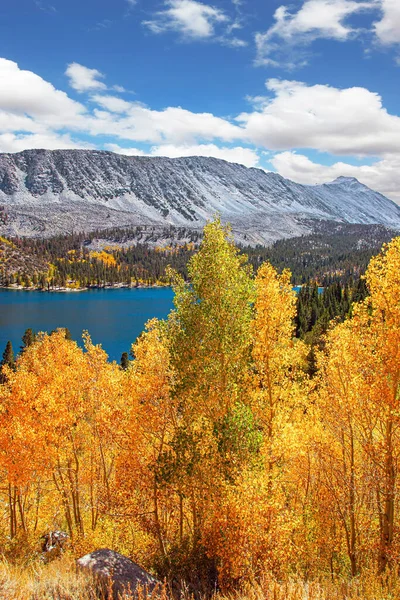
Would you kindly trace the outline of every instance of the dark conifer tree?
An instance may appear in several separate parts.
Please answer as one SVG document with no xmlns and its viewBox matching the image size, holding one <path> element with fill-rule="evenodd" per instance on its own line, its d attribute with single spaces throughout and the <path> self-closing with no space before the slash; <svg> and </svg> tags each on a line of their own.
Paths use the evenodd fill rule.
<svg viewBox="0 0 400 600">
<path fill-rule="evenodd" d="M 120 365 L 123 370 L 127 370 L 129 366 L 130 362 L 129 360 L 129 356 L 127 352 L 123 352 L 121 358 Z"/>
<path fill-rule="evenodd" d="M 68 328 L 64 328 L 65 334 L 65 338 L 68 340 L 72 340 L 72 336 L 70 330 Z"/>
<path fill-rule="evenodd" d="M 15 364 L 15 359 L 12 345 L 11 341 L 8 341 L 5 348 L 0 366 L 0 383 L 5 383 L 6 379 L 5 375 L 2 372 L 2 367 L 8 365 L 10 368 L 14 368 Z"/>
<path fill-rule="evenodd" d="M 23 344 L 20 349 L 21 353 L 35 342 L 36 336 L 36 335 L 31 328 L 28 328 L 22 337 L 22 340 Z"/>
</svg>

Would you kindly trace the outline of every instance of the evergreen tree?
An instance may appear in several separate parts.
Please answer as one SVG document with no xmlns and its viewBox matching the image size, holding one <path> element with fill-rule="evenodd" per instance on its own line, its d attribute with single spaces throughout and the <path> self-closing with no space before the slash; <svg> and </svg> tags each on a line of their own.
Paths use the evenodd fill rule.
<svg viewBox="0 0 400 600">
<path fill-rule="evenodd" d="M 1 367 L 6 366 L 11 367 L 9 368 L 14 368 L 15 362 L 14 354 L 12 345 L 11 341 L 8 341 L 5 348 L 0 366 L 0 383 L 5 383 L 6 379 L 5 375 L 2 372 L 2 371 Z"/>
<path fill-rule="evenodd" d="M 23 344 L 20 349 L 22 354 L 26 348 L 30 346 L 34 343 L 36 339 L 36 335 L 31 328 L 28 328 L 22 337 L 22 340 Z"/>
<path fill-rule="evenodd" d="M 129 356 L 127 352 L 123 352 L 121 358 L 120 365 L 123 370 L 127 370 L 129 366 L 130 362 L 129 360 Z"/>
<path fill-rule="evenodd" d="M 70 340 L 72 340 L 72 336 L 70 330 L 68 328 L 64 328 L 65 334 L 65 339 Z"/>
<path fill-rule="evenodd" d="M 14 365 L 14 354 L 12 345 L 11 341 L 8 341 L 5 348 L 1 364 L 3 365 L 7 365 L 11 367 Z"/>
</svg>

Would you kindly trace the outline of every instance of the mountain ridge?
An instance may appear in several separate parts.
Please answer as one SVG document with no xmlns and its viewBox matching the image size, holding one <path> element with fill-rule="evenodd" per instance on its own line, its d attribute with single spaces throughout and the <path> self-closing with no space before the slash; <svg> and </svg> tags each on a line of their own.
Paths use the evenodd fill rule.
<svg viewBox="0 0 400 600">
<path fill-rule="evenodd" d="M 138 225 L 170 225 L 201 229 L 206 221 L 218 212 L 222 219 L 231 223 L 237 241 L 255 243 L 269 243 L 278 239 L 310 233 L 319 220 L 366 224 L 380 224 L 400 230 L 400 206 L 352 178 L 340 177 L 323 185 L 306 186 L 291 181 L 278 174 L 214 158 L 198 157 L 171 158 L 126 156 L 98 150 L 27 150 L 13 154 L 0 153 L 0 233 L 7 235 L 24 235 L 30 237 L 42 237 L 72 231 L 91 231 L 101 228 Z"/>
</svg>

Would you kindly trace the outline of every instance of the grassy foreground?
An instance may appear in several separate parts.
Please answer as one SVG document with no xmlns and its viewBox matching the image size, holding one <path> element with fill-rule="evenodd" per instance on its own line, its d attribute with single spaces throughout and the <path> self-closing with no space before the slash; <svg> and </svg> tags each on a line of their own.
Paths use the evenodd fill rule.
<svg viewBox="0 0 400 600">
<path fill-rule="evenodd" d="M 5 560 L 0 561 L 0 599 L 5 600 L 95 600 L 95 596 L 93 582 L 87 577 L 81 573 L 76 572 L 74 561 L 70 559 L 61 559 L 46 565 L 37 561 L 27 566 L 15 566 Z"/>
<path fill-rule="evenodd" d="M 76 572 L 74 560 L 68 556 L 47 565 L 40 562 L 33 563 L 28 566 L 15 566 L 4 560 L 0 560 L 0 599 L 5 600 L 97 600 L 94 583 L 90 578 L 81 573 Z M 260 584 L 254 584 L 240 593 L 232 594 L 228 596 L 215 595 L 213 600 L 394 600 L 400 598 L 400 581 L 397 576 L 392 575 L 383 580 L 374 577 L 344 581 L 305 582 L 299 581 L 278 582 L 267 578 Z M 129 600 L 127 596 L 120 600 Z M 161 594 L 167 600 L 167 595 Z M 181 597 L 185 600 L 185 594 Z M 187 600 L 191 597 L 187 594 Z"/>
</svg>

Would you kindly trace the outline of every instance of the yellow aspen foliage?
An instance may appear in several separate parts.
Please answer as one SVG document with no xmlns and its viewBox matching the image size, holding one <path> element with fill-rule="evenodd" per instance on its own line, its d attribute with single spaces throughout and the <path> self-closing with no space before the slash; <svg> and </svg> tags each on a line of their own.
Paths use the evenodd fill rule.
<svg viewBox="0 0 400 600">
<path fill-rule="evenodd" d="M 240 465 L 236 479 L 225 482 L 213 505 L 214 513 L 206 523 L 206 545 L 216 558 L 220 576 L 220 583 L 228 587 L 234 587 L 267 571 L 280 577 L 290 563 L 296 564 L 298 551 L 294 540 L 300 517 L 293 512 L 300 495 L 301 478 L 298 468 L 307 436 L 302 436 L 305 420 L 307 381 L 303 371 L 305 363 L 305 349 L 303 344 L 294 338 L 294 319 L 296 298 L 291 285 L 289 271 L 280 275 L 267 262 L 258 271 L 255 282 L 254 316 L 250 324 L 251 354 L 248 359 L 251 368 L 247 374 L 247 411 L 242 410 L 240 418 L 229 431 L 231 444 L 238 432 L 242 443 L 251 442 L 246 458 Z"/>
<path fill-rule="evenodd" d="M 255 283 L 256 289 L 255 316 L 252 325 L 253 342 L 252 353 L 255 376 L 254 385 L 255 389 L 254 400 L 258 416 L 262 423 L 267 439 L 271 439 L 282 424 L 280 418 L 289 419 L 300 402 L 305 400 L 300 393 L 304 377 L 303 372 L 306 350 L 305 345 L 294 337 L 294 319 L 296 312 L 296 297 L 291 284 L 291 273 L 285 270 L 280 276 L 269 263 L 264 263 L 258 271 Z"/>
<path fill-rule="evenodd" d="M 159 476 L 162 459 L 168 451 L 177 426 L 177 404 L 170 394 L 175 374 L 170 365 L 169 353 L 160 323 L 154 320 L 147 323 L 147 330 L 137 341 L 133 348 L 135 359 L 126 373 L 126 384 L 129 390 L 128 421 L 126 428 L 120 435 L 120 445 L 122 449 L 117 461 L 117 503 L 120 509 L 131 516 L 132 523 L 142 532 L 144 538 L 149 537 L 149 544 L 141 544 L 141 549 L 135 545 L 135 553 L 146 551 L 147 555 L 159 555 L 166 558 L 168 545 L 174 538 L 176 528 L 171 515 L 176 509 L 178 497 L 170 492 L 166 493 Z"/>
<path fill-rule="evenodd" d="M 302 579 L 337 582 L 349 579 L 372 582 L 368 597 L 381 598 L 375 590 L 389 589 L 389 568 L 396 574 L 400 553 L 400 238 L 393 240 L 372 260 L 365 277 L 370 296 L 353 307 L 343 323 L 331 322 L 327 334 L 320 340 L 312 379 L 307 378 L 307 345 L 295 337 L 296 298 L 288 270 L 280 274 L 268 263 L 263 264 L 254 277 L 242 253 L 234 246 L 231 231 L 217 219 L 206 226 L 201 246 L 188 265 L 188 281 L 170 271 L 176 305 L 166 321 L 152 320 L 132 347 L 134 359 L 120 368 L 85 332 L 83 347 L 66 338 L 64 330 L 39 335 L 10 366 L 4 366 L 0 394 L 0 547 L 12 553 L 23 541 L 35 548 L 42 534 L 58 528 L 69 532 L 76 554 L 102 547 L 115 548 L 179 586 L 184 579 L 188 595 L 210 597 L 216 589 L 231 591 L 267 581 Z M 342 593 L 353 597 L 352 586 L 346 584 Z M 180 250 L 176 247 L 162 250 L 167 255 Z"/>
<path fill-rule="evenodd" d="M 90 339 L 86 338 L 86 353 L 74 342 L 66 339 L 64 330 L 60 330 L 50 335 L 43 334 L 38 341 L 27 348 L 17 362 L 15 371 L 8 370 L 7 382 L 0 390 L 1 420 L 0 447 L 2 468 L 5 472 L 10 494 L 18 499 L 24 496 L 23 507 L 8 501 L 11 537 L 21 528 L 27 534 L 45 523 L 51 526 L 66 527 L 71 536 L 83 536 L 88 529 L 93 531 L 98 524 L 100 515 L 107 504 L 107 488 L 110 484 L 114 449 L 113 425 L 117 414 L 120 421 L 121 396 L 118 381 L 121 376 L 118 366 L 107 363 L 107 357 L 102 350 L 91 345 Z M 30 497 L 38 492 L 42 497 L 37 497 L 37 505 Z"/>
<path fill-rule="evenodd" d="M 359 571 L 363 545 L 362 534 L 371 535 L 371 525 L 362 503 L 373 503 L 371 492 L 363 475 L 364 455 L 357 420 L 360 406 L 362 391 L 358 359 L 363 351 L 359 343 L 359 336 L 355 335 L 355 321 L 349 321 L 336 327 L 329 333 L 325 352 L 328 357 L 320 356 L 321 378 L 318 401 L 322 426 L 315 442 L 315 449 L 318 460 L 318 469 L 320 477 L 320 486 L 324 493 L 326 503 L 319 507 L 320 527 L 332 532 L 333 527 L 340 533 L 329 549 L 332 569 L 335 569 L 336 556 L 341 555 L 337 551 L 338 540 L 343 537 L 351 574 L 355 576 Z"/>
<path fill-rule="evenodd" d="M 199 251 L 191 260 L 188 267 L 190 285 L 181 278 L 171 273 L 175 294 L 175 310 L 171 314 L 166 325 L 166 332 L 174 376 L 173 395 L 179 408 L 179 418 L 169 453 L 164 455 L 160 474 L 165 487 L 179 496 L 179 539 L 184 540 L 187 555 L 200 555 L 204 551 L 203 538 L 205 524 L 212 516 L 214 498 L 223 493 L 225 480 L 236 476 L 241 464 L 257 446 L 253 415 L 246 405 L 248 398 L 248 376 L 251 340 L 250 328 L 254 290 L 250 271 L 245 259 L 234 246 L 230 229 L 221 225 L 218 219 L 205 227 L 204 238 Z"/>
<path fill-rule="evenodd" d="M 190 285 L 185 283 L 182 278 L 172 274 L 175 294 L 174 302 L 176 309 L 170 317 L 171 356 L 177 372 L 177 384 L 186 398 L 185 405 L 195 407 L 196 411 L 213 419 L 218 415 L 222 416 L 240 398 L 242 381 L 247 368 L 251 338 L 250 334 L 251 304 L 253 297 L 253 289 L 249 268 L 246 264 L 246 259 L 234 245 L 231 230 L 217 220 L 204 227 L 204 238 L 199 251 L 190 261 L 188 267 Z"/>
<path fill-rule="evenodd" d="M 263 444 L 264 476 L 269 486 L 268 498 L 272 513 L 287 512 L 287 520 L 291 521 L 293 517 L 290 512 L 299 493 L 301 471 L 297 468 L 301 457 L 306 456 L 310 415 L 309 398 L 309 384 L 305 371 L 306 346 L 294 337 L 294 319 L 296 308 L 296 297 L 291 285 L 291 273 L 285 270 L 280 276 L 270 264 L 266 263 L 259 268 L 256 279 L 256 299 L 252 326 L 253 338 L 252 356 L 254 373 L 253 380 L 252 404 L 263 431 Z M 288 502 L 289 496 L 293 504 Z"/>
<path fill-rule="evenodd" d="M 117 266 L 117 263 L 115 258 L 114 255 L 104 250 L 99 252 L 93 251 L 90 254 L 90 255 L 92 259 L 96 259 L 101 262 L 105 265 L 109 267 L 113 267 Z"/>
<path fill-rule="evenodd" d="M 376 562 L 381 572 L 400 556 L 400 547 L 395 525 L 398 515 L 400 440 L 400 305 L 399 298 L 400 238 L 385 246 L 381 254 L 372 260 L 365 277 L 371 296 L 353 309 L 353 318 L 333 329 L 327 338 L 327 356 L 321 360 L 323 389 L 321 408 L 321 420 L 329 435 L 328 444 L 335 440 L 337 460 L 333 461 L 331 455 L 327 466 L 330 492 L 334 495 L 336 509 L 341 517 L 337 520 L 343 526 L 353 575 L 358 571 L 358 562 L 362 556 L 364 562 Z"/>
</svg>

